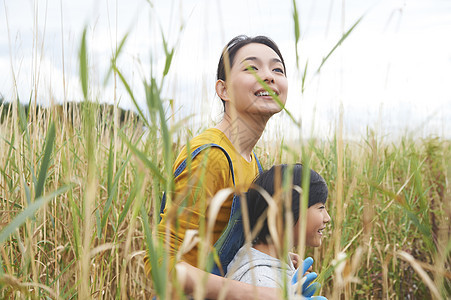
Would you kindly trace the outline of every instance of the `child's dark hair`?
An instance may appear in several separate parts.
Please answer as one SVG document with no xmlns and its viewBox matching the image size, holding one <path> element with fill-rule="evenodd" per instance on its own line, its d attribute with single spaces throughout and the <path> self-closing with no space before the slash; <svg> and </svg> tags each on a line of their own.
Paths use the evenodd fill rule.
<svg viewBox="0 0 451 300">
<path fill-rule="evenodd" d="M 219 61 L 217 71 L 217 80 L 226 80 L 226 70 L 225 55 L 228 55 L 229 68 L 233 67 L 235 56 L 239 49 L 249 44 L 254 43 L 262 44 L 267 46 L 276 52 L 277 55 L 279 56 L 285 71 L 285 77 L 286 75 L 286 69 L 283 57 L 276 43 L 271 39 L 265 36 L 249 37 L 245 35 L 239 35 L 232 39 L 224 48 Z M 223 104 L 225 110 L 225 101 L 221 99 Z"/>
<path fill-rule="evenodd" d="M 297 186 L 302 187 L 303 165 L 297 164 L 290 166 L 284 164 L 275 166 L 261 174 L 255 179 L 254 184 L 262 188 L 272 196 L 277 192 L 282 190 L 285 178 L 290 175 L 292 176 L 292 187 Z M 254 243 L 260 242 L 265 244 L 269 243 L 267 239 L 270 235 L 266 215 L 266 211 L 268 207 L 268 203 L 256 189 L 251 187 L 246 194 L 248 213 L 251 231 L 262 215 L 265 214 L 265 219 L 262 227 L 254 240 Z M 320 202 L 325 204 L 328 194 L 328 189 L 325 181 L 315 170 L 310 170 L 310 180 L 308 200 L 308 207 Z M 293 215 L 293 219 L 295 223 L 298 221 L 300 213 L 300 195 L 296 189 L 292 188 L 291 198 L 291 208 Z M 276 180 L 276 176 L 280 185 L 275 187 Z M 287 173 L 292 169 L 292 174 Z"/>
</svg>

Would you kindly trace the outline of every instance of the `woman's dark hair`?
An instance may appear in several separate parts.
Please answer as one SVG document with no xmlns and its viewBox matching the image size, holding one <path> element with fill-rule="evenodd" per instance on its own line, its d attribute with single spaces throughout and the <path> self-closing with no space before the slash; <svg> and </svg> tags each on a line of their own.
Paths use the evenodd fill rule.
<svg viewBox="0 0 451 300">
<path fill-rule="evenodd" d="M 242 47 L 252 43 L 257 43 L 265 45 L 274 50 L 281 60 L 286 74 L 286 69 L 283 57 L 276 43 L 268 37 L 264 36 L 249 37 L 245 35 L 240 35 L 233 38 L 224 48 L 219 61 L 217 71 L 217 80 L 226 80 L 226 67 L 225 56 L 228 55 L 229 69 L 233 66 L 235 56 L 239 49 L 243 48 Z M 225 102 L 222 98 L 221 100 L 223 104 L 225 110 Z"/>
<path fill-rule="evenodd" d="M 290 175 L 292 176 L 292 186 L 302 186 L 303 165 L 297 164 L 290 166 L 284 165 L 277 165 L 259 175 L 254 181 L 254 184 L 262 188 L 267 191 L 269 195 L 274 196 L 275 193 L 282 190 L 285 178 Z M 262 227 L 254 240 L 254 243 L 258 241 L 267 244 L 267 239 L 270 235 L 266 215 L 266 211 L 268 207 L 268 203 L 258 191 L 251 187 L 246 194 L 248 213 L 251 230 L 253 230 L 261 216 L 265 213 L 265 219 Z M 325 181 L 315 170 L 310 170 L 310 180 L 308 200 L 308 207 L 320 202 L 325 204 L 328 194 L 328 189 Z M 291 208 L 293 215 L 293 219 L 295 223 L 298 221 L 300 213 L 300 195 L 296 189 L 292 188 L 291 201 Z M 280 185 L 275 187 L 276 180 L 276 176 Z M 287 173 L 292 170 L 292 174 Z"/>
</svg>

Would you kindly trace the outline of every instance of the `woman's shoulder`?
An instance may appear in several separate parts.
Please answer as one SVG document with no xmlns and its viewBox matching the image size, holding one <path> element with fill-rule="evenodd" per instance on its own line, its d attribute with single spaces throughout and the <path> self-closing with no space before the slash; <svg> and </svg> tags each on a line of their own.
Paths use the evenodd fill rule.
<svg viewBox="0 0 451 300">
<path fill-rule="evenodd" d="M 220 146 L 230 157 L 231 153 L 230 143 L 227 138 L 219 129 L 213 128 L 209 128 L 200 134 L 191 139 L 181 150 L 174 164 L 174 168 L 181 164 L 188 156 L 188 153 L 193 153 L 199 148 L 205 145 L 212 144 L 216 146 Z M 196 158 L 198 162 L 202 161 L 202 157 L 208 153 L 208 163 L 212 163 L 228 166 L 228 160 L 226 154 L 222 150 L 217 147 L 207 147 L 197 153 Z"/>
<path fill-rule="evenodd" d="M 200 146 L 207 144 L 215 144 L 220 146 L 224 148 L 230 148 L 231 144 L 230 142 L 224 133 L 220 130 L 216 128 L 209 128 L 200 134 L 194 137 L 190 142 L 191 148 L 194 149 Z"/>
<path fill-rule="evenodd" d="M 230 142 L 227 138 L 223 132 L 218 129 L 214 128 L 209 128 L 200 134 L 191 139 L 182 149 L 180 155 L 186 158 L 188 154 L 188 152 L 193 153 L 197 149 L 205 145 L 213 144 L 213 147 L 205 147 L 205 149 L 210 148 L 207 152 L 216 152 L 220 153 L 224 151 L 214 146 L 219 146 L 227 152 L 229 156 L 232 154 L 233 149 Z M 204 151 L 202 150 L 199 154 L 201 155 Z M 220 157 L 223 156 L 225 157 L 223 153 Z M 179 160 L 180 156 L 179 157 L 177 160 Z"/>
</svg>

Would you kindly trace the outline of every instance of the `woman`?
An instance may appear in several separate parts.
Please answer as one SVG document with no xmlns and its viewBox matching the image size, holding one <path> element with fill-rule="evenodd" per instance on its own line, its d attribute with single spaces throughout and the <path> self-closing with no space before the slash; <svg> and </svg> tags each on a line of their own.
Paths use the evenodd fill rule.
<svg viewBox="0 0 451 300">
<path fill-rule="evenodd" d="M 299 237 L 300 197 L 299 188 L 302 184 L 303 167 L 299 163 L 291 167 L 286 165 L 274 166 L 269 170 L 259 175 L 246 195 L 250 229 L 255 235 L 251 245 L 244 245 L 238 252 L 228 267 L 227 277 L 231 279 L 254 284 L 258 286 L 275 287 L 283 288 L 285 282 L 291 283 L 296 271 L 289 257 L 284 256 L 284 253 L 280 247 L 276 247 L 275 239 L 286 235 L 287 226 L 293 226 L 290 248 L 297 245 Z M 327 185 L 322 177 L 314 171 L 310 169 L 310 179 L 308 201 L 308 208 L 306 214 L 305 246 L 318 247 L 322 245 L 323 230 L 330 221 L 330 217 L 325 207 L 328 193 Z M 266 191 L 273 199 L 273 205 L 268 205 L 268 200 L 264 198 L 257 186 Z M 274 232 L 278 226 L 272 227 L 268 224 L 278 224 L 277 217 L 281 217 L 281 232 Z M 290 208 L 292 219 L 291 225 L 287 220 L 284 207 Z M 292 185 L 284 189 L 283 183 L 287 177 L 292 179 Z M 313 272 L 308 275 L 317 277 Z M 321 296 L 315 299 L 326 299 Z M 271 206 L 272 212 L 267 208 Z M 290 202 L 284 201 L 286 199 Z"/>
<path fill-rule="evenodd" d="M 208 210 L 211 198 L 221 189 L 235 186 L 238 192 L 245 192 L 259 172 L 257 160 L 252 150 L 262 134 L 268 120 L 275 114 L 280 112 L 287 99 L 288 87 L 284 60 L 276 44 L 269 38 L 262 36 L 252 38 L 245 36 L 237 36 L 229 42 L 222 53 L 217 70 L 216 92 L 224 105 L 224 117 L 217 125 L 194 138 L 184 147 L 174 163 L 174 173 L 194 149 L 206 144 L 213 143 L 221 147 L 214 147 L 201 151 L 175 179 L 175 191 L 171 204 L 165 208 L 158 229 L 161 238 L 169 241 L 170 256 L 173 261 L 183 242 L 187 230 L 199 230 Z M 203 258 L 198 258 L 198 249 L 197 245 L 189 251 L 181 256 L 181 261 L 178 265 L 178 269 L 185 269 L 188 275 L 184 284 L 185 292 L 192 293 L 197 281 L 206 276 L 208 280 L 204 297 L 216 298 L 224 284 L 228 284 L 227 299 L 248 299 L 255 296 L 255 287 L 206 273 L 198 268 L 198 262 Z M 217 240 L 226 226 L 230 215 L 232 200 L 231 195 L 221 207 L 213 229 L 213 243 Z M 273 289 L 260 288 L 257 292 L 260 299 L 276 299 L 278 293 Z M 261 85 L 256 77 L 264 81 L 271 91 L 269 92 Z M 279 102 L 273 100 L 275 94 Z M 230 169 L 233 164 L 233 177 Z M 230 158 L 230 163 L 225 151 Z"/>
</svg>

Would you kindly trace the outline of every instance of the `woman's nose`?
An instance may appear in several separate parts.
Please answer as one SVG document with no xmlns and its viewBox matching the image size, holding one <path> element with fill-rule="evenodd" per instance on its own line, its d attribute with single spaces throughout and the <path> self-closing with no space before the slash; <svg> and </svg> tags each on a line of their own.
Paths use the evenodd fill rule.
<svg viewBox="0 0 451 300">
<path fill-rule="evenodd" d="M 272 70 L 266 69 L 264 69 L 262 77 L 263 81 L 267 83 L 274 83 L 274 77 L 271 71 Z"/>
</svg>

